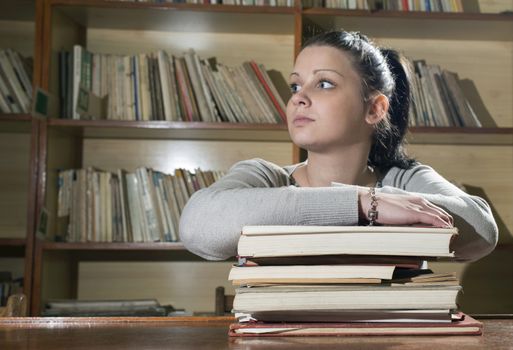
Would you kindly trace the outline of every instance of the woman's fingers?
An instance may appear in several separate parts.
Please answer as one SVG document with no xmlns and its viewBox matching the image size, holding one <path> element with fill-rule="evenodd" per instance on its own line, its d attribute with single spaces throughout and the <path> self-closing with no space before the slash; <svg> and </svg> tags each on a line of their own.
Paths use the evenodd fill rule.
<svg viewBox="0 0 513 350">
<path fill-rule="evenodd" d="M 398 194 L 378 193 L 378 209 L 379 214 L 377 222 L 381 224 L 395 225 L 414 224 L 430 225 L 438 227 L 452 227 L 453 223 L 453 217 L 441 208 L 420 196 L 411 194 Z M 367 191 L 359 193 L 359 215 L 363 218 L 368 220 L 367 213 L 370 207 L 370 201 L 368 197 Z"/>
</svg>

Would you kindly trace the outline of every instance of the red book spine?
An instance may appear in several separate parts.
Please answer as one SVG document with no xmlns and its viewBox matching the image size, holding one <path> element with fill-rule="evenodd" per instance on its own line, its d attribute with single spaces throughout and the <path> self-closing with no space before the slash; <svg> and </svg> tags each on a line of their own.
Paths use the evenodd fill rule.
<svg viewBox="0 0 513 350">
<path fill-rule="evenodd" d="M 285 113 L 276 99 L 276 98 L 272 92 L 266 81 L 262 75 L 258 66 L 254 61 L 251 61 L 250 64 L 255 73 L 265 90 L 269 96 L 272 102 L 276 108 L 281 117 L 284 122 L 286 122 L 286 115 Z"/>
</svg>

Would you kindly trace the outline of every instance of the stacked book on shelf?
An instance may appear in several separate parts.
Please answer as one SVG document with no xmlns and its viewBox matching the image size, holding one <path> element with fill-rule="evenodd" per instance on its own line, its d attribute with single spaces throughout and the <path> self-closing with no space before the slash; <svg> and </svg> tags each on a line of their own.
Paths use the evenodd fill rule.
<svg viewBox="0 0 513 350">
<path fill-rule="evenodd" d="M 57 240 L 72 242 L 179 242 L 178 229 L 179 217 L 189 197 L 197 190 L 208 187 L 224 174 L 219 171 L 203 171 L 197 168 L 194 173 L 184 169 L 176 169 L 172 175 L 145 168 L 138 168 L 132 174 L 120 169 L 113 173 L 89 168 L 65 170 L 59 172 L 58 189 L 58 210 L 57 215 L 59 224 Z"/>
<path fill-rule="evenodd" d="M 454 258 L 449 245 L 458 233 L 457 228 L 444 228 L 401 226 L 245 226 L 238 244 L 239 263 L 231 269 L 229 279 L 237 287 L 233 307 L 237 322 L 230 326 L 229 335 L 235 336 L 374 335 L 454 334 L 481 334 L 481 324 L 458 310 L 456 299 L 461 288 L 454 274 L 437 274 L 423 267 L 425 259 Z"/>
<path fill-rule="evenodd" d="M 464 93 L 459 82 L 458 75 L 439 66 L 427 64 L 425 60 L 412 60 L 415 74 L 411 75 L 412 89 L 412 99 L 413 103 L 410 106 L 410 126 L 453 127 L 482 127 L 481 123 Z"/>
<path fill-rule="evenodd" d="M 146 121 L 150 120 L 249 123 L 285 123 L 285 104 L 264 66 L 253 61 L 248 61 L 237 67 L 229 67 L 213 59 L 203 60 L 191 49 L 181 56 L 174 56 L 162 50 L 148 54 L 140 54 L 127 56 L 93 53 L 76 44 L 72 52 L 64 51 L 59 53 L 60 91 L 60 114 L 62 118 L 73 119 L 100 119 Z"/>
<path fill-rule="evenodd" d="M 32 91 L 32 60 L 23 56 L 17 52 L 10 49 L 4 49 L 0 51 L 0 113 L 29 113 L 31 109 Z"/>
</svg>

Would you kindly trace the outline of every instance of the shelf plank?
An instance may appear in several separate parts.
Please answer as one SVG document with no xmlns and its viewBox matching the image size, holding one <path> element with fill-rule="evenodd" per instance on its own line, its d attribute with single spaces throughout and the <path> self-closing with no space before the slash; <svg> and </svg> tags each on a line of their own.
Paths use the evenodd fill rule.
<svg viewBox="0 0 513 350">
<path fill-rule="evenodd" d="M 42 249 L 45 250 L 111 250 L 122 251 L 163 250 L 167 251 L 174 250 L 186 250 L 182 242 L 157 242 L 139 243 L 117 242 L 88 242 L 84 243 L 78 242 L 47 242 L 42 242 Z"/>
<path fill-rule="evenodd" d="M 0 20 L 19 21 L 35 21 L 35 0 L 2 0 L 0 3 Z"/>
<path fill-rule="evenodd" d="M 48 126 L 54 130 L 73 133 L 79 136 L 87 138 L 110 138 L 133 139 L 177 139 L 216 140 L 267 141 L 290 142 L 290 138 L 285 124 L 259 124 L 225 123 L 183 122 L 153 121 L 124 121 L 106 120 L 102 121 L 84 120 L 49 119 Z"/>
<path fill-rule="evenodd" d="M 24 247 L 26 243 L 25 239 L 19 238 L 0 238 L 0 247 Z"/>
<path fill-rule="evenodd" d="M 294 28 L 293 24 L 295 9 L 291 7 L 217 5 L 165 3 L 92 0 L 52 0 L 49 5 L 65 14 L 76 22 L 87 28 L 98 28 L 187 32 L 252 33 L 283 34 L 293 35 Z"/>
<path fill-rule="evenodd" d="M 346 30 L 358 30 L 375 39 L 380 38 L 389 38 L 414 39 L 418 40 L 427 39 L 458 40 L 513 41 L 513 15 L 507 14 L 472 13 L 443 13 L 421 12 L 385 11 L 347 10 L 315 8 L 303 9 L 304 18 L 326 29 L 342 27 Z"/>
<path fill-rule="evenodd" d="M 235 140 L 244 140 L 277 141 L 290 142 L 290 137 L 285 124 L 257 124 L 223 123 L 185 122 L 150 121 L 121 121 L 109 120 L 101 121 L 83 120 L 49 119 L 48 124 L 52 129 L 71 132 L 86 138 L 165 139 Z M 409 142 L 415 144 L 465 144 L 474 145 L 478 144 L 489 145 L 513 145 L 513 128 L 423 127 L 412 127 L 407 137 Z"/>
<path fill-rule="evenodd" d="M 0 114 L 0 133 L 4 132 L 13 133 L 27 133 L 31 131 L 32 116 L 28 114 Z"/>
<path fill-rule="evenodd" d="M 21 114 L 7 113 L 9 114 L 4 113 L 0 113 L 0 123 L 5 122 L 27 122 L 32 120 L 32 116 L 29 114 Z"/>
<path fill-rule="evenodd" d="M 8 257 L 23 258 L 25 255 L 25 247 L 26 243 L 25 239 L 17 238 L 0 238 L 0 257 Z"/>
<path fill-rule="evenodd" d="M 141 243 L 95 243 L 97 242 L 83 243 L 53 242 L 46 241 L 37 243 L 38 250 L 45 254 L 61 254 L 68 253 L 69 257 L 76 261 L 160 261 L 164 262 L 169 261 L 204 261 L 203 259 L 190 252 L 179 242 L 163 242 Z"/>
<path fill-rule="evenodd" d="M 234 5 L 212 4 L 196 4 L 178 3 L 164 2 L 160 3 L 154 2 L 130 2 L 106 0 L 51 0 L 50 3 L 53 6 L 77 6 L 118 8 L 141 9 L 154 9 L 188 11 L 211 12 L 240 13 L 287 14 L 292 14 L 296 11 L 294 7 L 272 6 L 244 6 Z"/>
<path fill-rule="evenodd" d="M 456 144 L 461 145 L 505 145 L 509 146 L 513 145 L 513 128 L 474 128 L 466 127 L 462 128 L 454 127 L 414 127 L 409 129 L 407 136 L 407 141 L 411 144 L 447 144 L 452 145 Z"/>
</svg>

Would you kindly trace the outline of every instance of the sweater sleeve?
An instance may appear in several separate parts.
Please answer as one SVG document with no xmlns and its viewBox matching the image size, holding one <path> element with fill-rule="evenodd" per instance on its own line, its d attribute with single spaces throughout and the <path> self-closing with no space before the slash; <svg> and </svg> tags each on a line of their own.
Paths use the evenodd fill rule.
<svg viewBox="0 0 513 350">
<path fill-rule="evenodd" d="M 445 179 L 429 166 L 423 165 L 418 165 L 407 170 L 392 168 L 386 178 L 392 179 L 391 186 L 385 186 L 380 190 L 387 193 L 402 193 L 407 192 L 416 194 L 443 208 L 453 216 L 454 224 L 459 229 L 459 234 L 451 246 L 459 260 L 476 260 L 490 253 L 496 246 L 498 239 L 498 229 L 489 206 L 483 198 L 469 195 Z"/>
<path fill-rule="evenodd" d="M 186 248 L 195 254 L 210 260 L 223 260 L 235 255 L 242 227 L 246 225 L 356 225 L 358 221 L 358 203 L 356 187 L 337 187 L 301 188 L 290 185 L 289 175 L 283 168 L 260 159 L 253 159 L 235 164 L 224 177 L 209 187 L 198 191 L 191 196 L 182 213 L 180 221 L 180 237 Z"/>
</svg>

